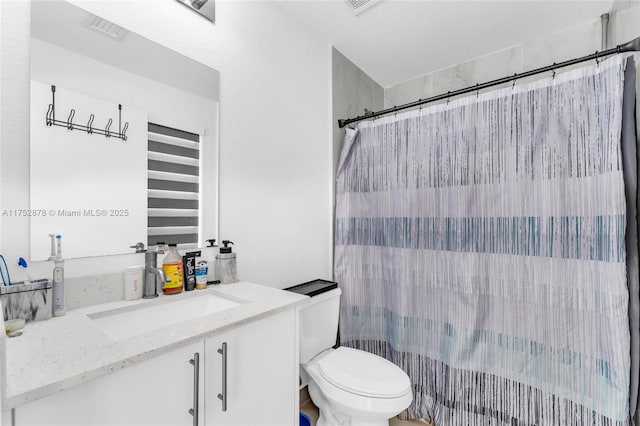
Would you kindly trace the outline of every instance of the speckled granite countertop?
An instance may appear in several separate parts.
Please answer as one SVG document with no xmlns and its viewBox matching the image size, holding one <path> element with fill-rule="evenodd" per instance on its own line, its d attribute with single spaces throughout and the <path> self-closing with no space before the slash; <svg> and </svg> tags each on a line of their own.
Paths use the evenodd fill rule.
<svg viewBox="0 0 640 426">
<path fill-rule="evenodd" d="M 70 311 L 64 316 L 27 324 L 22 336 L 5 339 L 6 376 L 4 380 L 5 396 L 2 406 L 3 410 L 13 408 L 129 366 L 141 362 L 250 322 L 300 305 L 307 297 L 273 288 L 246 282 L 238 282 L 233 284 L 212 286 L 206 290 L 187 292 L 181 294 L 141 300 L 112 302 Z M 125 310 L 133 310 L 148 305 L 156 305 L 208 294 L 219 296 L 241 303 L 229 309 L 117 341 L 110 340 L 93 322 L 89 315 L 101 316 Z"/>
</svg>

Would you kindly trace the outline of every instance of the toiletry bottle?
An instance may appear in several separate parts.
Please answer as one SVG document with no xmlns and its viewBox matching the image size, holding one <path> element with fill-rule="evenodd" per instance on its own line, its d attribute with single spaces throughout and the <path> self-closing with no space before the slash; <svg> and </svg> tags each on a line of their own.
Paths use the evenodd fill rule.
<svg viewBox="0 0 640 426">
<path fill-rule="evenodd" d="M 196 265 L 196 277 L 195 275 L 196 283 L 196 289 L 201 290 L 206 289 L 207 285 L 208 268 L 208 260 L 203 257 L 196 257 L 195 261 Z"/>
<path fill-rule="evenodd" d="M 220 251 L 216 258 L 216 271 L 217 277 L 222 284 L 234 283 L 236 280 L 237 267 L 236 262 L 236 254 L 232 252 L 232 248 L 227 246 L 230 244 L 235 244 L 227 239 L 222 241 L 224 247 L 220 247 Z"/>
<path fill-rule="evenodd" d="M 195 251 L 193 252 L 188 252 L 182 257 L 183 261 L 184 279 L 184 287 L 185 291 L 193 291 L 196 287 L 196 259 L 200 258 L 201 254 L 201 251 Z"/>
<path fill-rule="evenodd" d="M 176 244 L 169 244 L 169 250 L 163 261 L 163 271 L 165 275 L 165 282 L 163 288 L 163 294 L 175 294 L 183 291 L 183 269 L 182 258 L 176 247 Z"/>
<path fill-rule="evenodd" d="M 216 276 L 216 268 L 215 266 L 216 262 L 217 250 L 216 239 L 206 239 L 206 247 L 202 249 L 202 256 L 207 262 L 207 268 L 208 268 L 206 280 L 207 280 L 207 284 L 220 284 Z"/>
<path fill-rule="evenodd" d="M 64 259 L 62 258 L 61 235 L 57 235 L 49 234 L 51 240 L 51 249 L 52 247 L 51 255 L 49 259 L 54 261 L 53 278 L 52 285 L 53 295 L 53 316 L 61 316 L 65 314 L 64 278 Z"/>
</svg>

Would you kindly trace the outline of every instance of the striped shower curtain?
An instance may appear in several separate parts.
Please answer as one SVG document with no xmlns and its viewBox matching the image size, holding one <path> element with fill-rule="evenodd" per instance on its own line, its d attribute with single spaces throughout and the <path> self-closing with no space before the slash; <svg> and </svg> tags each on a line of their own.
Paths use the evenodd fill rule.
<svg viewBox="0 0 640 426">
<path fill-rule="evenodd" d="M 335 248 L 335 279 L 343 290 L 340 326 L 342 344 L 367 350 L 392 360 L 409 374 L 414 388 L 414 401 L 405 414 L 411 418 L 429 418 L 437 425 L 629 425 L 630 341 L 625 241 L 626 208 L 620 145 L 624 60 L 619 57 L 529 84 L 510 87 L 360 124 L 348 130 L 337 174 Z"/>
</svg>

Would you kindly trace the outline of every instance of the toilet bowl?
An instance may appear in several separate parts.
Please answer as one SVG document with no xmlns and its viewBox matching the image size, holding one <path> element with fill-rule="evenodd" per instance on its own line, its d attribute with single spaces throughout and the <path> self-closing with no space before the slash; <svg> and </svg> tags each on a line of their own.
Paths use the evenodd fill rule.
<svg viewBox="0 0 640 426">
<path fill-rule="evenodd" d="M 300 307 L 300 361 L 302 373 L 308 380 L 309 393 L 312 400 L 319 409 L 319 418 L 316 426 L 388 426 L 390 418 L 400 413 L 411 404 L 413 397 L 410 380 L 404 371 L 392 363 L 381 357 L 367 352 L 346 347 L 333 348 L 336 341 L 341 290 L 333 283 L 320 280 L 287 289 L 312 296 Z"/>
<path fill-rule="evenodd" d="M 366 352 L 345 347 L 329 349 L 302 366 L 309 377 L 309 395 L 319 409 L 320 415 L 316 426 L 335 426 L 339 425 L 362 426 L 388 426 L 388 419 L 397 415 L 409 406 L 413 396 L 409 379 L 403 371 L 392 363 L 378 356 Z"/>
</svg>

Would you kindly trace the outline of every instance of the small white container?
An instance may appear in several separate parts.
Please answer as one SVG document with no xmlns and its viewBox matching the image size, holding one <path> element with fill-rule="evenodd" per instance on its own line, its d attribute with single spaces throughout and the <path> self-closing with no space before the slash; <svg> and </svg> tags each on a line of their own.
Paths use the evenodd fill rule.
<svg viewBox="0 0 640 426">
<path fill-rule="evenodd" d="M 218 247 L 214 245 L 215 241 L 213 238 L 207 241 L 208 246 L 201 249 L 202 254 L 201 257 L 207 261 L 207 265 L 208 269 L 206 280 L 210 284 L 217 279 L 215 273 L 215 260 Z"/>
<path fill-rule="evenodd" d="M 140 299 L 142 295 L 143 282 L 144 272 L 144 267 L 141 265 L 137 266 L 131 266 L 125 268 L 124 277 L 124 300 L 133 300 Z"/>
</svg>

